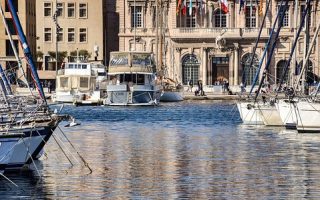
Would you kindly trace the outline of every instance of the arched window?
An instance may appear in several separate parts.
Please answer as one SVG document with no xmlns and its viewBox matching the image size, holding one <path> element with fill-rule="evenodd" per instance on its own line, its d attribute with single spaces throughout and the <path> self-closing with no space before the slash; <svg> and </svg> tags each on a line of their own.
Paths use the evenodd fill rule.
<svg viewBox="0 0 320 200">
<path fill-rule="evenodd" d="M 254 56 L 253 61 L 253 63 L 251 67 L 250 65 L 253 53 L 247 53 L 242 59 L 243 73 L 242 82 L 246 84 L 244 85 L 252 85 L 255 76 L 256 76 L 258 65 L 259 67 L 259 60 L 257 55 Z M 258 80 L 256 84 L 260 83 L 259 82 L 259 80 Z"/>
<path fill-rule="evenodd" d="M 191 54 L 187 54 L 189 55 L 184 56 L 182 60 L 183 82 L 184 85 L 187 85 L 189 80 L 192 80 L 193 84 L 197 83 L 197 82 L 199 79 L 199 72 L 200 64 L 198 60 L 195 55 Z"/>
<path fill-rule="evenodd" d="M 277 83 L 280 83 L 283 75 L 285 71 L 286 63 L 287 65 L 287 60 L 280 60 L 277 65 L 276 72 Z M 289 70 L 287 70 L 286 75 L 285 73 L 284 80 L 281 82 L 286 83 L 289 81 Z"/>
<path fill-rule="evenodd" d="M 223 27 L 227 27 L 227 16 L 225 12 L 220 9 L 217 9 L 215 13 L 214 12 L 214 16 L 215 22 L 214 27 L 218 27 L 222 28 Z"/>
</svg>

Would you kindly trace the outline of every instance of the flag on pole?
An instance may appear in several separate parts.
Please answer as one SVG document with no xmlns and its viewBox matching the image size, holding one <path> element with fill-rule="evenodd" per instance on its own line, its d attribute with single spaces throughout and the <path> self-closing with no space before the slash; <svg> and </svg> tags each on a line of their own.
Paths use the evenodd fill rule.
<svg viewBox="0 0 320 200">
<path fill-rule="evenodd" d="M 178 2 L 176 10 L 177 16 L 180 12 L 182 0 L 178 0 Z"/>
<path fill-rule="evenodd" d="M 199 5 L 198 0 L 196 0 L 195 9 L 195 15 L 197 16 L 198 15 Z"/>
<path fill-rule="evenodd" d="M 245 4 L 245 0 L 240 0 L 240 5 L 239 14 L 243 8 Z"/>
<path fill-rule="evenodd" d="M 229 12 L 228 7 L 228 1 L 226 0 L 220 0 L 222 12 L 223 10 L 226 14 L 227 13 Z"/>
<path fill-rule="evenodd" d="M 192 16 L 192 0 L 190 0 L 189 7 L 189 15 Z"/>
<path fill-rule="evenodd" d="M 263 13 L 263 0 L 260 0 L 259 9 L 259 15 L 262 15 Z"/>
<path fill-rule="evenodd" d="M 201 16 L 202 14 L 203 4 L 203 0 L 200 0 L 200 5 L 199 10 Z"/>
<path fill-rule="evenodd" d="M 187 10 L 186 1 L 186 0 L 183 1 L 182 10 L 182 14 L 185 15 L 186 15 Z"/>
</svg>

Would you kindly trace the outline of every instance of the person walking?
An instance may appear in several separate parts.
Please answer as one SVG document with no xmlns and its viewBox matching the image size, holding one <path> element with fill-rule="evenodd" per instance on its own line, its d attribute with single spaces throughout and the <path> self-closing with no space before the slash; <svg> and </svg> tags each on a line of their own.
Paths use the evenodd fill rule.
<svg viewBox="0 0 320 200">
<path fill-rule="evenodd" d="M 47 82 L 48 92 L 51 93 L 52 85 L 51 81 L 50 80 Z"/>
</svg>

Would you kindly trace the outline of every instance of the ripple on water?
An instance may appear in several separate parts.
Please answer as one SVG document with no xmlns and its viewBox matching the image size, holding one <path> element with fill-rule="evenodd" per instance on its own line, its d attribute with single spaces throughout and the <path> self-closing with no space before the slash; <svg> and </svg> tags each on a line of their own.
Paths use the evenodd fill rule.
<svg viewBox="0 0 320 200">
<path fill-rule="evenodd" d="M 247 198 L 254 199 L 319 198 L 320 186 L 319 150 L 320 136 L 308 134 L 299 134 L 280 129 L 241 125 L 239 117 L 234 104 L 222 102 L 187 102 L 162 104 L 158 107 L 80 107 L 66 106 L 62 112 L 71 114 L 80 122 L 81 126 L 66 128 L 62 128 L 90 165 L 93 170 L 92 174 L 84 167 L 77 164 L 75 151 L 70 147 L 60 133 L 56 131 L 56 135 L 64 141 L 68 150 L 75 154 L 69 157 L 75 165 L 73 167 L 63 155 L 54 140 L 50 140 L 46 147 L 47 156 L 36 163 L 42 178 L 39 178 L 36 171 L 29 171 L 18 174 L 8 174 L 9 178 L 19 185 L 20 189 L 15 188 L 2 179 L 0 186 L 0 199 L 10 198 L 87 199 L 177 199 L 185 198 L 200 199 L 236 199 Z"/>
</svg>

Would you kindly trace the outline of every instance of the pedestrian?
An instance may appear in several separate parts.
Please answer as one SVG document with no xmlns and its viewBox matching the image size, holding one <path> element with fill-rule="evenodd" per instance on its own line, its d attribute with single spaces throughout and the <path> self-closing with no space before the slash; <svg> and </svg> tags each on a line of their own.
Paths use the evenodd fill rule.
<svg viewBox="0 0 320 200">
<path fill-rule="evenodd" d="M 51 81 L 50 80 L 47 82 L 48 92 L 51 93 L 52 85 Z"/>
<path fill-rule="evenodd" d="M 192 92 L 193 86 L 193 80 L 191 78 L 189 81 L 190 92 Z"/>
</svg>

